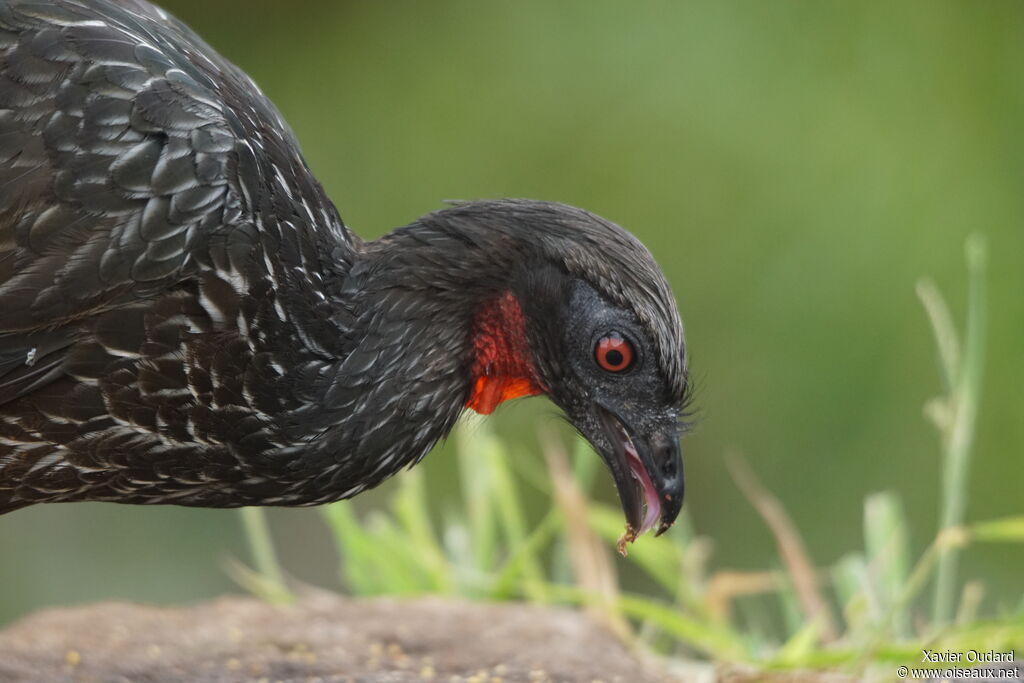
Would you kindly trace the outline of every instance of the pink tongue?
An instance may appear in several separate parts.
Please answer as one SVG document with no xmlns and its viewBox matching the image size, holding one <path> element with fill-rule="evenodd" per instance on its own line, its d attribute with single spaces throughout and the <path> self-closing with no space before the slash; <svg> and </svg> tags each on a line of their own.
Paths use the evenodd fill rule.
<svg viewBox="0 0 1024 683">
<path fill-rule="evenodd" d="M 627 441 L 625 445 L 625 451 L 632 474 L 642 485 L 644 492 L 646 504 L 646 515 L 641 528 L 637 531 L 637 535 L 642 535 L 652 528 L 660 517 L 661 507 L 658 495 L 632 443 Z"/>
</svg>

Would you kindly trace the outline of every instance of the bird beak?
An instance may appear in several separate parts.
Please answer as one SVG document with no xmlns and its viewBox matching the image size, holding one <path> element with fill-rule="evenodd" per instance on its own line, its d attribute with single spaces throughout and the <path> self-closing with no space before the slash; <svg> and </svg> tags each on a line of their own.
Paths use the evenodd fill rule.
<svg viewBox="0 0 1024 683">
<path fill-rule="evenodd" d="M 667 428 L 646 430 L 642 434 L 613 411 L 603 406 L 597 406 L 604 433 L 603 441 L 611 447 L 597 449 L 611 470 L 627 522 L 626 531 L 617 543 L 620 554 L 626 555 L 626 545 L 657 525 L 656 536 L 662 534 L 673 524 L 681 509 L 684 491 L 683 466 L 677 430 L 674 423 Z"/>
</svg>

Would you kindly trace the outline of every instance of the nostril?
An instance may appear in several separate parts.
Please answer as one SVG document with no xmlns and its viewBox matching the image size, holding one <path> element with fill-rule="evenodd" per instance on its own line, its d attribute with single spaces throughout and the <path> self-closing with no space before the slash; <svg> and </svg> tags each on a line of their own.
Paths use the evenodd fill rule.
<svg viewBox="0 0 1024 683">
<path fill-rule="evenodd" d="M 676 472 L 676 463 L 671 450 L 667 448 L 662 450 L 660 454 L 662 460 L 661 465 L 662 474 L 667 478 L 672 478 Z"/>
<path fill-rule="evenodd" d="M 655 433 L 649 440 L 651 457 L 655 470 L 657 474 L 666 484 L 673 483 L 676 479 L 681 477 L 681 470 L 680 453 L 678 441 L 665 434 Z"/>
</svg>

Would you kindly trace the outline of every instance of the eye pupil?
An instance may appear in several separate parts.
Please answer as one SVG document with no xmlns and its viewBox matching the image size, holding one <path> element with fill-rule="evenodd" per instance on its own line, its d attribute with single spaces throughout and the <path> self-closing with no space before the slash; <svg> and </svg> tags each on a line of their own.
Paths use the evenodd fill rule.
<svg viewBox="0 0 1024 683">
<path fill-rule="evenodd" d="M 609 372 L 621 372 L 630 367 L 634 358 L 633 346 L 619 334 L 613 332 L 601 338 L 597 343 L 595 350 L 595 360 L 601 368 Z"/>
</svg>

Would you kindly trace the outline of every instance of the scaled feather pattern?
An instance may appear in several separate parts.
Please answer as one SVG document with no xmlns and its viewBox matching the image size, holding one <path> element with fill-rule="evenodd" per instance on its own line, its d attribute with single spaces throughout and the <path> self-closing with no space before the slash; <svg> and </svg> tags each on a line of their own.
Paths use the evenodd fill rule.
<svg viewBox="0 0 1024 683">
<path fill-rule="evenodd" d="M 35 503 L 86 500 L 230 507 L 244 505 L 309 505 L 350 497 L 422 458 L 451 428 L 490 369 L 475 362 L 480 318 L 493 302 L 536 295 L 518 326 L 530 337 L 525 357 L 504 366 L 517 368 L 516 386 L 543 387 L 568 411 L 573 399 L 558 397 L 573 372 L 538 308 L 569 281 L 582 280 L 642 331 L 666 407 L 658 419 L 674 424 L 688 392 L 681 325 L 669 287 L 646 249 L 627 232 L 598 216 L 565 205 L 527 200 L 471 201 L 428 215 L 374 242 L 365 242 L 349 231 L 309 169 L 286 122 L 250 79 L 174 18 L 142 0 L 0 0 L 0 513 Z"/>
</svg>

